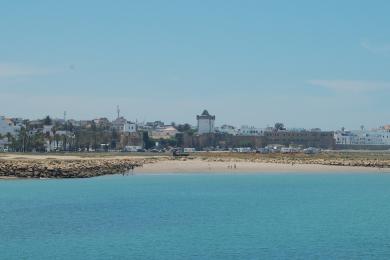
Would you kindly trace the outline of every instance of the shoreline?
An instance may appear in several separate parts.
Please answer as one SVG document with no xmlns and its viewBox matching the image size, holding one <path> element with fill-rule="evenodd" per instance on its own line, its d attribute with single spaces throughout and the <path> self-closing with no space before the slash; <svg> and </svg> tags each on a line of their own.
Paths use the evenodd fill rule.
<svg viewBox="0 0 390 260">
<path fill-rule="evenodd" d="M 124 154 L 119 156 L 115 153 L 111 156 L 95 154 L 87 157 L 83 154 L 77 155 L 35 154 L 3 154 L 0 158 L 0 180 L 21 179 L 89 178 L 98 176 L 120 174 L 132 172 L 139 174 L 218 173 L 236 174 L 245 173 L 305 173 L 309 174 L 322 173 L 390 173 L 390 159 L 386 157 L 381 158 L 368 154 L 358 157 L 330 156 L 326 154 L 317 156 L 277 155 L 265 156 L 253 154 L 195 154 L 188 157 L 174 157 L 166 155 L 159 155 L 153 156 Z"/>
</svg>

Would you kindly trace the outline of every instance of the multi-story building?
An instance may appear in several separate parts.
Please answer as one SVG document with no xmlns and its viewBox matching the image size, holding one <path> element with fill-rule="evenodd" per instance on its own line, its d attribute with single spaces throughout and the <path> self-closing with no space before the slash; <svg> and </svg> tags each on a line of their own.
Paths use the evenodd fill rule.
<svg viewBox="0 0 390 260">
<path fill-rule="evenodd" d="M 220 133 L 223 133 L 233 135 L 237 135 L 238 133 L 238 129 L 236 127 L 229 125 L 223 124 L 225 125 L 223 125 L 217 129 Z"/>
<path fill-rule="evenodd" d="M 390 146 L 390 130 L 380 129 L 375 130 L 363 130 L 341 131 L 337 131 L 334 133 L 334 137 L 336 145 L 351 146 L 351 148 L 354 146 L 358 147 L 359 146 Z"/>
<path fill-rule="evenodd" d="M 264 132 L 265 141 L 268 145 L 273 144 L 278 144 L 286 146 L 292 146 L 313 147 L 331 149 L 333 149 L 335 144 L 332 131 L 322 131 L 318 129 L 313 130 L 298 129 L 293 130 L 289 130 L 269 131 Z"/>
<path fill-rule="evenodd" d="M 119 117 L 117 118 L 113 121 L 112 122 L 112 127 L 117 130 L 119 131 L 123 130 L 123 126 L 127 123 L 127 120 L 123 117 Z"/>
<path fill-rule="evenodd" d="M 124 117 L 118 117 L 117 119 L 112 122 L 112 127 L 120 132 L 125 133 L 132 133 L 137 132 L 137 124 L 126 120 Z"/>
<path fill-rule="evenodd" d="M 7 135 L 8 133 L 12 135 L 16 135 L 17 133 L 21 128 L 21 126 L 20 125 L 16 125 L 12 120 L 4 117 L 5 116 L 0 116 L 0 134 L 3 135 Z"/>
<path fill-rule="evenodd" d="M 158 127 L 150 131 L 150 134 L 151 138 L 156 139 L 167 139 L 174 138 L 179 132 L 177 129 L 172 126 L 165 126 L 163 127 Z"/>
<path fill-rule="evenodd" d="M 109 128 L 111 125 L 110 121 L 106 118 L 105 117 L 101 118 L 97 118 L 92 121 L 99 127 L 102 128 Z"/>
<path fill-rule="evenodd" d="M 255 126 L 251 126 L 243 125 L 239 130 L 239 135 L 250 136 L 260 136 L 264 135 L 264 129 L 253 127 Z"/>
<path fill-rule="evenodd" d="M 164 122 L 163 122 L 159 120 L 158 121 L 150 122 L 146 122 L 145 126 L 150 128 L 155 129 L 153 128 L 163 127 L 165 126 Z"/>
<path fill-rule="evenodd" d="M 127 133 L 133 133 L 137 132 L 137 124 L 133 122 L 128 121 L 123 125 L 122 132 Z"/>
<path fill-rule="evenodd" d="M 215 116 L 214 115 L 210 115 L 208 111 L 206 110 L 204 110 L 201 115 L 198 115 L 197 118 L 197 124 L 198 134 L 207 134 L 214 133 L 215 131 L 214 124 L 215 120 Z"/>
</svg>

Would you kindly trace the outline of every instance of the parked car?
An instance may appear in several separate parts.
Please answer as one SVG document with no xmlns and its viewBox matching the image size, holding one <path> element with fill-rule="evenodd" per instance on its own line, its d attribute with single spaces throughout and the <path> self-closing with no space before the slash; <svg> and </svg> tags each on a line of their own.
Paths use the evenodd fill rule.
<svg viewBox="0 0 390 260">
<path fill-rule="evenodd" d="M 270 153 L 270 149 L 266 147 L 264 148 L 259 148 L 255 151 L 257 152 L 255 153 L 266 154 Z"/>
<path fill-rule="evenodd" d="M 310 147 L 305 149 L 302 151 L 306 154 L 318 154 L 321 150 L 318 148 L 312 147 Z"/>
<path fill-rule="evenodd" d="M 280 151 L 282 153 L 295 153 L 299 152 L 299 149 L 298 148 L 286 147 L 282 147 Z"/>
</svg>

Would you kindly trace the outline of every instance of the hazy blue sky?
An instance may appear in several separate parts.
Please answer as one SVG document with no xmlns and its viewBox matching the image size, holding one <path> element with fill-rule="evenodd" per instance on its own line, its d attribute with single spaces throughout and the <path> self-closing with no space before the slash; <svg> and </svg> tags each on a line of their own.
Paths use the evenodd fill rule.
<svg viewBox="0 0 390 260">
<path fill-rule="evenodd" d="M 0 1 L 0 115 L 36 118 L 46 116 L 61 117 L 65 109 L 69 118 L 93 118 L 99 116 L 114 118 L 117 103 L 121 108 L 122 114 L 130 120 L 157 120 L 195 123 L 195 116 L 206 108 L 217 117 L 216 124 L 268 126 L 279 120 L 290 127 L 320 127 L 326 129 L 345 127 L 356 129 L 362 124 L 370 128 L 390 122 L 390 1 L 327 0 L 287 1 L 167 1 L 41 1 Z"/>
</svg>

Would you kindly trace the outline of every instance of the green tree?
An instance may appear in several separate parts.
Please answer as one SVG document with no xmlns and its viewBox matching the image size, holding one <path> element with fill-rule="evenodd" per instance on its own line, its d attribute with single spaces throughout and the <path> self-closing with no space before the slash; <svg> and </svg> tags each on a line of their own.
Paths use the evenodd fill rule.
<svg viewBox="0 0 390 260">
<path fill-rule="evenodd" d="M 51 125 L 52 123 L 52 118 L 51 120 L 50 116 L 46 116 L 46 118 L 44 120 L 44 125 Z"/>
<path fill-rule="evenodd" d="M 29 139 L 26 128 L 24 127 L 22 127 L 19 132 L 17 140 L 17 149 L 22 152 L 26 152 L 28 150 L 28 146 L 27 146 Z"/>
<path fill-rule="evenodd" d="M 284 124 L 283 123 L 277 122 L 276 124 L 275 122 L 274 128 L 276 131 L 283 130 L 285 130 Z"/>
<path fill-rule="evenodd" d="M 152 145 L 154 145 L 152 141 L 149 137 L 149 135 L 147 131 L 144 131 L 142 134 L 144 146 L 147 150 L 148 149 L 152 147 L 154 146 Z"/>
</svg>

